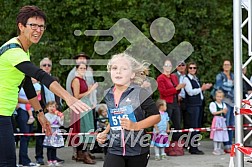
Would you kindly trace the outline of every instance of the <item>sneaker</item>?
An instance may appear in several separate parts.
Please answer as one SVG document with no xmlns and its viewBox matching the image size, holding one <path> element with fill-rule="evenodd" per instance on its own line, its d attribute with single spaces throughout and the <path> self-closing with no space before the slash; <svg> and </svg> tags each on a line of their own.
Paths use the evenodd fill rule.
<svg viewBox="0 0 252 167">
<path fill-rule="evenodd" d="M 27 120 L 27 124 L 32 124 L 35 120 L 35 118 L 33 117 L 29 117 L 28 122 Z"/>
<path fill-rule="evenodd" d="M 225 152 L 223 149 L 219 149 L 219 153 L 220 152 L 222 156 L 223 154 L 224 156 Z"/>
<path fill-rule="evenodd" d="M 52 161 L 48 161 L 47 164 L 47 166 L 54 166 L 53 162 Z"/>
<path fill-rule="evenodd" d="M 59 164 L 62 164 L 66 161 L 62 159 L 61 159 L 56 157 L 56 159 Z"/>
<path fill-rule="evenodd" d="M 221 155 L 221 154 L 219 150 L 214 150 L 212 153 L 215 155 Z"/>
<path fill-rule="evenodd" d="M 29 164 L 25 165 L 22 166 L 25 167 L 32 167 L 30 166 L 34 167 L 37 167 L 41 165 L 36 163 L 30 162 Z"/>
<path fill-rule="evenodd" d="M 62 166 L 59 162 L 58 163 L 56 159 L 54 162 L 53 160 L 53 165 L 56 166 Z"/>
<path fill-rule="evenodd" d="M 45 164 L 42 158 L 38 158 L 36 161 L 36 163 L 41 165 L 45 165 Z"/>
<path fill-rule="evenodd" d="M 167 156 L 165 155 L 161 155 L 161 160 L 167 159 Z"/>
<path fill-rule="evenodd" d="M 158 161 L 160 160 L 160 156 L 155 156 L 155 160 Z"/>
</svg>

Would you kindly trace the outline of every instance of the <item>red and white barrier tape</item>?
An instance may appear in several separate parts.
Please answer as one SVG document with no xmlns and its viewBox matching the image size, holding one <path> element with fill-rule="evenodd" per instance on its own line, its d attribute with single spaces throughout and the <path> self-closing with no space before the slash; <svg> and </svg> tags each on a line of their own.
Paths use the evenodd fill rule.
<svg viewBox="0 0 252 167">
<path fill-rule="evenodd" d="M 234 160 L 235 152 L 235 148 L 244 154 L 248 156 L 252 157 L 252 148 L 250 147 L 245 147 L 241 144 L 239 143 L 235 143 L 237 144 L 233 144 L 231 148 L 230 157 L 229 167 L 234 167 Z"/>
<path fill-rule="evenodd" d="M 57 133 L 57 135 L 68 136 L 68 135 L 71 136 L 77 135 L 78 136 L 87 135 L 85 136 L 90 135 L 96 135 L 99 133 L 95 132 L 90 132 L 92 133 Z M 45 133 L 14 133 L 14 136 L 45 136 Z"/>
<path fill-rule="evenodd" d="M 213 128 L 211 129 L 210 127 L 202 128 L 191 128 L 187 129 L 177 130 L 172 129 L 170 132 L 176 133 L 191 132 L 195 132 L 193 131 L 199 132 L 216 131 L 230 130 L 234 130 L 235 128 L 231 126 L 230 127 L 224 128 Z M 45 133 L 14 133 L 14 136 L 41 136 L 45 135 Z M 62 136 L 71 135 L 80 135 L 78 136 L 85 135 L 95 135 L 98 133 L 96 132 L 93 132 L 89 133 L 56 133 L 59 135 L 64 135 Z M 252 115 L 252 109 L 245 108 L 241 108 L 240 110 L 240 114 L 243 114 Z M 252 124 L 244 124 L 244 130 L 252 130 Z M 248 100 L 243 100 L 242 103 L 246 104 L 244 105 L 250 105 L 248 106 L 252 107 L 252 100 L 251 102 Z M 150 134 L 153 132 L 149 132 Z M 237 116 L 237 113 L 236 114 Z"/>
<path fill-rule="evenodd" d="M 223 128 L 212 128 L 208 127 L 204 128 L 193 128 L 178 130 L 171 129 L 170 132 L 175 133 L 180 132 L 178 133 L 191 132 L 195 132 L 193 131 L 199 132 L 216 131 L 231 130 L 235 130 L 235 128 L 230 126 L 231 127 Z M 57 133 L 57 135 L 69 136 L 73 135 L 71 136 L 75 135 L 79 136 L 84 135 L 96 135 L 99 133 L 95 132 L 90 132 L 92 133 Z M 14 133 L 14 136 L 43 136 L 46 134 L 44 133 Z M 247 130 L 252 130 L 252 124 L 244 124 L 245 127 L 242 129 Z M 152 134 L 152 132 L 147 132 L 150 134 Z"/>
<path fill-rule="evenodd" d="M 240 108 L 240 113 L 237 113 L 236 111 L 235 115 L 252 115 L 252 107 L 251 109 L 252 105 L 251 103 L 252 101 L 250 100 L 242 100 L 243 106 L 243 108 Z"/>
</svg>

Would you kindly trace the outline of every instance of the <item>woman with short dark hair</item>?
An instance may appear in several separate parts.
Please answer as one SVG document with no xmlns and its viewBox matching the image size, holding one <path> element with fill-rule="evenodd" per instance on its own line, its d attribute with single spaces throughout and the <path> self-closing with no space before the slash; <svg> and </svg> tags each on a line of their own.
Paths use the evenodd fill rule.
<svg viewBox="0 0 252 167">
<path fill-rule="evenodd" d="M 32 84 L 31 77 L 32 77 L 39 81 L 50 89 L 54 93 L 66 101 L 67 105 L 76 113 L 82 112 L 89 109 L 90 107 L 72 96 L 65 90 L 48 74 L 41 69 L 32 64 L 30 60 L 29 47 L 34 43 L 38 43 L 46 28 L 46 16 L 42 10 L 35 6 L 23 6 L 20 10 L 16 20 L 18 36 L 11 39 L 0 47 L 0 124 L 1 122 L 0 131 L 0 166 L 8 167 L 12 167 L 16 166 L 15 139 L 14 141 L 13 130 L 11 120 L 11 116 L 18 102 L 18 97 L 19 87 L 22 86 L 30 103 L 33 107 L 42 126 L 42 129 L 46 132 L 46 136 L 51 134 L 50 124 L 46 119 L 42 109 L 37 98 L 37 95 Z M 36 165 L 28 163 L 23 165 L 27 166 L 34 166 Z"/>
</svg>

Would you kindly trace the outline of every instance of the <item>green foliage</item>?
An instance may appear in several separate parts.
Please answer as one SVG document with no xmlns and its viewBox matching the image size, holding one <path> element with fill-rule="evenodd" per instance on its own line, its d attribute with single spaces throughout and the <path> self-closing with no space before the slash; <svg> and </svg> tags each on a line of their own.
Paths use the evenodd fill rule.
<svg viewBox="0 0 252 167">
<path fill-rule="evenodd" d="M 94 43 L 98 40 L 105 40 L 109 38 L 96 37 L 74 36 L 74 30 L 80 30 L 83 32 L 87 30 L 109 29 L 115 22 L 122 18 L 128 18 L 151 40 L 165 53 L 167 54 L 180 43 L 184 41 L 190 42 L 194 46 L 194 51 L 187 61 L 195 61 L 199 66 L 199 74 L 202 82 L 214 82 L 216 74 L 220 71 L 220 67 L 224 59 L 228 58 L 232 60 L 233 55 L 232 14 L 232 1 L 226 0 L 213 0 L 209 1 L 201 0 L 174 0 L 164 1 L 158 0 L 154 1 L 148 0 L 130 0 L 126 1 L 120 0 L 88 0 L 84 1 L 80 0 L 67 0 L 63 1 L 57 0 L 26 0 L 18 1 L 20 0 L 5 1 L 1 0 L 1 5 L 0 44 L 2 44 L 10 38 L 16 35 L 16 27 L 15 19 L 20 7 L 26 5 L 36 5 L 46 12 L 48 18 L 47 25 L 47 29 L 44 34 L 40 43 L 31 47 L 32 61 L 38 65 L 40 60 L 44 57 L 50 57 L 53 62 L 53 75 L 59 77 L 62 85 L 65 86 L 66 77 L 72 66 L 60 65 L 59 62 L 62 59 L 70 59 L 76 54 L 82 51 L 86 52 L 93 59 L 109 59 L 112 54 L 120 52 L 126 49 L 129 44 L 127 40 L 123 40 L 118 44 L 107 54 L 103 56 L 96 54 L 94 50 Z M 160 44 L 151 39 L 149 31 L 150 23 L 159 17 L 165 17 L 173 21 L 176 31 L 174 36 L 168 43 Z M 161 73 L 153 67 L 151 69 L 151 76 L 155 78 Z M 94 70 L 104 70 L 104 66 L 93 66 Z M 154 97 L 159 98 L 156 92 Z M 207 105 L 209 100 L 207 97 Z"/>
</svg>

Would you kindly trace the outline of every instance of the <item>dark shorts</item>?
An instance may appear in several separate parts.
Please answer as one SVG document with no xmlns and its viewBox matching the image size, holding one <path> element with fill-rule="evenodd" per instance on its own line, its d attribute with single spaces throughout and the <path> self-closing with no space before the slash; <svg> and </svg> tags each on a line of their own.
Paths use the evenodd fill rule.
<svg viewBox="0 0 252 167">
<path fill-rule="evenodd" d="M 104 164 L 103 167 L 146 167 L 149 159 L 149 152 L 143 154 L 135 156 L 128 156 L 116 155 L 108 153 L 107 154 L 105 158 Z"/>
</svg>

